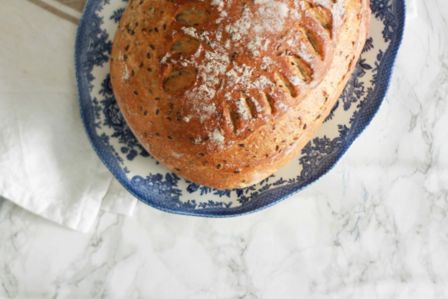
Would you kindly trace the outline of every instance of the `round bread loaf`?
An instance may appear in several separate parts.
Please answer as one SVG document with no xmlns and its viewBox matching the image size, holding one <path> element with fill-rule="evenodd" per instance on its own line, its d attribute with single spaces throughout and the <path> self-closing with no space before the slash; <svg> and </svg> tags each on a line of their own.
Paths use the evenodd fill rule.
<svg viewBox="0 0 448 299">
<path fill-rule="evenodd" d="M 131 0 L 122 17 L 113 45 L 111 64 L 111 81 L 118 104 L 128 124 L 145 149 L 154 157 L 173 171 L 193 182 L 222 189 L 245 187 L 258 182 L 276 171 L 299 153 L 320 126 L 335 104 L 352 72 L 366 40 L 370 12 L 368 0 Z"/>
</svg>

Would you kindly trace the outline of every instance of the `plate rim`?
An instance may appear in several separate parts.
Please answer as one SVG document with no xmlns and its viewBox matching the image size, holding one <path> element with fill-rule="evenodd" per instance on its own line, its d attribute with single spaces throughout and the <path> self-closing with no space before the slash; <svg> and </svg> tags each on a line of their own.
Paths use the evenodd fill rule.
<svg viewBox="0 0 448 299">
<path fill-rule="evenodd" d="M 89 142 L 100 160 L 125 189 L 140 201 L 156 209 L 173 214 L 213 218 L 235 217 L 253 213 L 266 209 L 283 201 L 307 187 L 316 182 L 330 171 L 334 167 L 335 167 L 353 143 L 369 125 L 378 111 L 382 104 L 389 88 L 397 55 L 401 45 L 405 26 L 406 14 L 406 5 L 405 0 L 394 0 L 397 4 L 397 30 L 393 39 L 385 54 L 382 71 L 378 72 L 377 83 L 378 89 L 373 107 L 363 115 L 363 118 L 357 126 L 353 128 L 352 134 L 345 140 L 341 149 L 334 160 L 328 163 L 319 174 L 313 176 L 301 186 L 292 186 L 291 190 L 284 191 L 272 201 L 267 203 L 265 199 L 258 203 L 251 205 L 245 205 L 233 208 L 210 208 L 187 210 L 177 207 L 168 208 L 160 205 L 151 195 L 138 193 L 133 187 L 129 178 L 123 173 L 111 154 L 108 158 L 103 148 L 98 135 L 96 135 L 95 128 L 89 120 L 91 116 L 92 111 L 83 104 L 83 98 L 87 98 L 91 101 L 89 90 L 81 71 L 82 67 L 81 55 L 87 41 L 84 37 L 89 25 L 88 20 L 94 12 L 95 4 L 96 0 L 87 0 L 77 29 L 75 41 L 75 76 L 76 80 L 79 109 L 83 125 L 88 137 Z"/>
</svg>

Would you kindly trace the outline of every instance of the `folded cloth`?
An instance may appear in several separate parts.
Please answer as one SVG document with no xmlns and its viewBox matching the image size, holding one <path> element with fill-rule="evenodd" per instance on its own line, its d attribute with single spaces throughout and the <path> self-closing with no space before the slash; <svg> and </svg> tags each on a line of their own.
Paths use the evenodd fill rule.
<svg viewBox="0 0 448 299">
<path fill-rule="evenodd" d="M 86 232 L 91 228 L 102 206 L 109 211 L 131 215 L 137 201 L 121 187 L 102 164 L 90 146 L 81 121 L 78 105 L 73 63 L 76 26 L 73 15 L 69 18 L 57 13 L 48 5 L 36 5 L 40 0 L 28 1 L 4 1 L 0 13 L 0 87 L 0 195 L 22 207 L 34 213 L 75 230 Z M 67 11 L 71 8 L 63 6 L 63 1 L 52 1 L 64 7 Z"/>
</svg>

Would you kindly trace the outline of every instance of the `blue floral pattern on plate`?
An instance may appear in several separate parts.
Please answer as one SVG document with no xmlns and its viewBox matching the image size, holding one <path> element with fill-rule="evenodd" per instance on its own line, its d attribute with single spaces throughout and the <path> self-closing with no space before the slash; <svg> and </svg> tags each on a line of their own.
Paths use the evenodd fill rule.
<svg viewBox="0 0 448 299">
<path fill-rule="evenodd" d="M 146 204 L 164 211 L 181 214 L 216 217 L 233 216 L 255 211 L 278 202 L 313 182 L 333 167 L 355 139 L 369 123 L 380 106 L 388 86 L 392 68 L 401 41 L 404 24 L 404 0 L 371 0 L 372 16 L 369 37 L 355 71 L 339 100 L 317 135 L 303 149 L 301 155 L 275 174 L 256 185 L 244 189 L 226 190 L 217 190 L 189 182 L 170 172 L 153 159 L 140 145 L 128 127 L 116 104 L 110 84 L 109 61 L 113 37 L 127 1 L 88 0 L 78 31 L 76 43 L 76 71 L 82 120 L 94 149 L 103 162 L 126 189 Z"/>
</svg>

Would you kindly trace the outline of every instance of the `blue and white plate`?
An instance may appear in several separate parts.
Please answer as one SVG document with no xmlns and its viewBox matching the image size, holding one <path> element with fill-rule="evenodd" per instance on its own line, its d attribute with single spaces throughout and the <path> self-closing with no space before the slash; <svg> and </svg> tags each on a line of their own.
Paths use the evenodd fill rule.
<svg viewBox="0 0 448 299">
<path fill-rule="evenodd" d="M 127 0 L 88 0 L 78 31 L 76 43 L 76 70 L 82 119 L 91 142 L 99 157 L 126 189 L 146 204 L 164 211 L 182 214 L 217 217 L 239 215 L 267 207 L 278 202 L 311 183 L 331 169 L 356 138 L 369 123 L 380 106 L 388 86 L 394 60 L 401 41 L 404 24 L 404 0 L 370 0 L 373 13 L 369 37 L 355 72 L 333 111 L 315 137 L 302 151 L 301 155 L 275 174 L 257 185 L 248 188 L 224 191 L 216 190 L 189 182 L 169 171 L 148 155 L 135 138 L 126 124 L 118 108 L 111 89 L 109 73 L 109 60 L 113 37 L 121 15 L 127 3 Z"/>
</svg>

